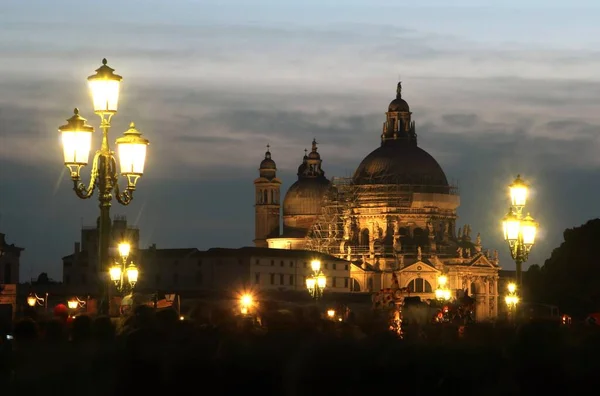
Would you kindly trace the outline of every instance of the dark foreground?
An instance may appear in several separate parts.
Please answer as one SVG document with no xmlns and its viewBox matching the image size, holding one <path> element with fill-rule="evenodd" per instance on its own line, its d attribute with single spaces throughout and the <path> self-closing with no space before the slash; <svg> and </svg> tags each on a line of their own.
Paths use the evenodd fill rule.
<svg viewBox="0 0 600 396">
<path fill-rule="evenodd" d="M 329 322 L 313 317 L 272 316 L 264 319 L 269 331 L 257 329 L 250 323 L 225 315 L 213 316 L 210 324 L 180 319 L 171 311 L 155 313 L 150 310 L 140 310 L 117 330 L 108 318 L 78 317 L 69 325 L 57 319 L 38 323 L 25 319 L 14 326 L 12 343 L 2 342 L 0 366 L 1 395 L 220 395 L 429 395 L 506 395 L 579 394 L 595 392 L 600 365 L 600 332 L 594 327 L 569 328 L 539 323 L 531 323 L 517 327 L 473 325 L 461 335 L 456 327 L 429 327 L 425 329 L 407 329 L 403 340 L 383 330 L 381 326 Z"/>
</svg>

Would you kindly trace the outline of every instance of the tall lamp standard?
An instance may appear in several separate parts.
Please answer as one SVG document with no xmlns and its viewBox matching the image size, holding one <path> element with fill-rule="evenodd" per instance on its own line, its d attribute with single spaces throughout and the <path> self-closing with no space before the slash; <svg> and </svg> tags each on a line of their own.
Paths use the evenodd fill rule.
<svg viewBox="0 0 600 396">
<path fill-rule="evenodd" d="M 529 213 L 525 216 L 522 214 L 528 198 L 529 186 L 518 175 L 514 182 L 509 186 L 511 201 L 511 205 L 508 212 L 503 220 L 503 225 L 504 237 L 508 244 L 512 258 L 515 262 L 516 266 L 516 279 L 518 288 L 522 288 L 522 264 L 527 261 L 529 253 L 534 244 L 538 226 L 538 223 L 531 217 Z"/>
<path fill-rule="evenodd" d="M 313 272 L 312 276 L 311 276 L 306 279 L 306 286 L 310 294 L 315 301 L 317 301 L 321 298 L 326 287 L 326 277 L 321 271 L 321 264 L 320 260 L 312 260 L 311 263 L 311 268 Z"/>
<path fill-rule="evenodd" d="M 67 124 L 59 127 L 62 139 L 64 163 L 69 170 L 75 193 L 80 199 L 90 199 L 97 187 L 100 212 L 98 228 L 99 240 L 98 249 L 98 263 L 102 274 L 109 268 L 110 218 L 110 210 L 113 193 L 118 203 L 126 206 L 132 201 L 137 181 L 143 175 L 148 142 L 135 127 L 134 123 L 130 123 L 130 128 L 115 142 L 119 153 L 121 175 L 127 179 L 127 185 L 123 191 L 119 188 L 118 181 L 119 175 L 116 164 L 115 153 L 110 147 L 108 138 L 112 116 L 117 113 L 120 88 L 122 77 L 114 73 L 114 69 L 108 66 L 105 58 L 95 74 L 88 77 L 88 83 L 92 98 L 94 111 L 101 119 L 100 126 L 102 133 L 101 147 L 96 152 L 93 158 L 90 181 L 86 186 L 81 180 L 80 169 L 88 164 L 92 143 L 93 127 L 87 124 L 85 119 L 79 115 L 79 110 L 75 109 L 72 117 L 67 120 Z M 104 305 L 101 309 L 106 310 L 108 306 L 108 283 L 103 288 Z"/>
<path fill-rule="evenodd" d="M 119 253 L 121 257 L 121 262 L 117 261 L 109 270 L 109 274 L 110 278 L 114 283 L 119 293 L 123 293 L 127 291 L 132 291 L 138 280 L 139 272 L 132 260 L 128 266 L 127 264 L 131 248 L 130 243 L 123 242 L 118 245 Z M 127 282 L 125 282 L 125 277 L 127 277 Z"/>
</svg>

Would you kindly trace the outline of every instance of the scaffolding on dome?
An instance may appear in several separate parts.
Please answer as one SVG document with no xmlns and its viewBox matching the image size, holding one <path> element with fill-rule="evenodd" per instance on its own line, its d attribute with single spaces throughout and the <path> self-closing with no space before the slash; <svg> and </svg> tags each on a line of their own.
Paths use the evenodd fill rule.
<svg viewBox="0 0 600 396">
<path fill-rule="evenodd" d="M 389 182 L 399 177 L 393 174 L 387 175 L 378 174 L 375 178 L 365 180 L 360 184 L 354 184 L 352 177 L 332 177 L 331 186 L 323 198 L 321 212 L 305 237 L 307 250 L 316 251 L 338 257 L 346 257 L 347 255 L 342 244 L 344 240 L 344 217 L 352 215 L 353 210 L 359 203 L 361 207 L 378 208 L 376 207 L 386 208 L 386 215 L 414 214 L 426 212 L 431 215 L 446 214 L 436 208 L 411 209 L 413 194 L 422 192 L 458 195 L 458 187 L 453 184 L 449 186 L 433 186 L 425 182 L 417 184 L 398 184 Z M 352 257 L 361 256 L 369 253 L 369 246 L 352 246 Z M 386 184 L 381 184 L 381 180 L 386 180 Z"/>
</svg>

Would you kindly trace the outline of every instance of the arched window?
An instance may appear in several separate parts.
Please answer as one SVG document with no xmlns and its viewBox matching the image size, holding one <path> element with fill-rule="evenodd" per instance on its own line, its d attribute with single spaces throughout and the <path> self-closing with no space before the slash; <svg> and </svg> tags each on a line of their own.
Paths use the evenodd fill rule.
<svg viewBox="0 0 600 396">
<path fill-rule="evenodd" d="M 275 203 L 275 197 L 274 190 L 271 190 L 271 202 L 272 204 Z"/>
<path fill-rule="evenodd" d="M 268 191 L 266 190 L 264 190 L 263 203 L 266 204 L 268 203 Z"/>
<path fill-rule="evenodd" d="M 409 282 L 408 287 L 411 292 L 416 293 L 430 293 L 432 292 L 432 288 L 431 284 L 427 281 L 421 278 L 416 278 Z"/>
<path fill-rule="evenodd" d="M 361 242 L 360 240 L 361 245 L 363 245 L 368 246 L 370 241 L 369 240 L 369 230 L 365 228 L 361 232 Z"/>
</svg>

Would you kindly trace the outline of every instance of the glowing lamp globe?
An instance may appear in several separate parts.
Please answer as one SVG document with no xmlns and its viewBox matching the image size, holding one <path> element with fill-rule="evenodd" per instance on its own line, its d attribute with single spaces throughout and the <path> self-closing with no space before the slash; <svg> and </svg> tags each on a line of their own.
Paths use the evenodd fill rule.
<svg viewBox="0 0 600 396">
<path fill-rule="evenodd" d="M 436 289 L 435 291 L 435 295 L 436 299 L 440 300 L 443 299 L 443 290 L 441 289 Z"/>
<path fill-rule="evenodd" d="M 442 275 L 438 277 L 438 282 L 439 286 L 443 288 L 446 285 L 447 281 L 447 277 L 444 275 Z"/>
<path fill-rule="evenodd" d="M 118 108 L 119 95 L 122 78 L 121 76 L 114 74 L 114 70 L 107 65 L 107 59 L 102 59 L 102 66 L 97 69 L 95 74 L 88 77 L 88 85 L 92 96 L 94 111 L 98 114 L 105 114 L 116 113 Z"/>
<path fill-rule="evenodd" d="M 247 294 L 246 294 L 242 296 L 240 300 L 241 305 L 244 306 L 248 307 L 248 306 L 252 305 L 253 299 L 251 295 Z"/>
<path fill-rule="evenodd" d="M 518 240 L 521 226 L 521 223 L 518 217 L 511 211 L 503 218 L 503 225 L 504 237 L 506 241 L 511 242 L 515 242 Z"/>
<path fill-rule="evenodd" d="M 118 250 L 120 255 L 123 260 L 126 260 L 129 256 L 131 248 L 130 244 L 126 242 L 125 242 L 118 244 Z"/>
<path fill-rule="evenodd" d="M 73 310 L 78 308 L 79 303 L 78 302 L 76 299 L 72 299 L 67 302 L 68 306 L 68 308 Z"/>
<path fill-rule="evenodd" d="M 526 217 L 522 220 L 520 225 L 523 242 L 528 247 L 534 245 L 535 241 L 538 225 L 534 220 L 528 213 Z"/>
<path fill-rule="evenodd" d="M 35 306 L 37 302 L 37 298 L 35 296 L 31 295 L 27 297 L 27 303 L 30 307 L 34 307 Z"/>
<path fill-rule="evenodd" d="M 528 186 L 521 178 L 519 174 L 514 181 L 509 187 L 510 192 L 511 202 L 513 206 L 521 207 L 525 206 L 528 196 Z"/>
<path fill-rule="evenodd" d="M 327 316 L 330 318 L 333 318 L 335 315 L 335 310 L 331 309 L 330 308 L 327 312 Z"/>
<path fill-rule="evenodd" d="M 516 284 L 514 283 L 509 283 L 507 287 L 508 290 L 511 294 L 515 293 L 516 289 Z"/>
<path fill-rule="evenodd" d="M 114 264 L 109 270 L 110 279 L 114 282 L 116 283 L 120 281 L 121 275 L 121 266 L 117 264 Z"/>
<path fill-rule="evenodd" d="M 79 110 L 75 107 L 73 116 L 67 120 L 67 124 L 59 127 L 63 147 L 64 163 L 73 173 L 75 169 L 88 164 L 92 141 L 92 135 L 94 131 L 93 127 L 87 124 L 85 119 L 79 115 Z"/>
<path fill-rule="evenodd" d="M 311 263 L 311 269 L 315 272 L 316 272 L 320 271 L 321 265 L 321 264 L 320 260 L 312 260 Z"/>
<path fill-rule="evenodd" d="M 132 122 L 128 130 L 121 137 L 116 140 L 116 144 L 118 149 L 121 172 L 121 174 L 127 177 L 129 187 L 135 187 L 138 178 L 143 175 L 147 150 L 147 146 L 149 145 L 149 141 L 142 137 L 141 133 L 135 128 L 135 124 Z"/>
<path fill-rule="evenodd" d="M 317 276 L 317 285 L 320 289 L 324 289 L 326 286 L 326 279 L 325 275 L 321 274 L 322 275 Z"/>
<path fill-rule="evenodd" d="M 127 276 L 129 283 L 133 286 L 137 283 L 139 274 L 139 272 L 136 266 L 132 263 L 126 269 Z"/>
<path fill-rule="evenodd" d="M 314 277 L 310 277 L 306 279 L 306 285 L 307 289 L 312 290 L 315 288 L 316 283 L 316 279 Z"/>
</svg>

